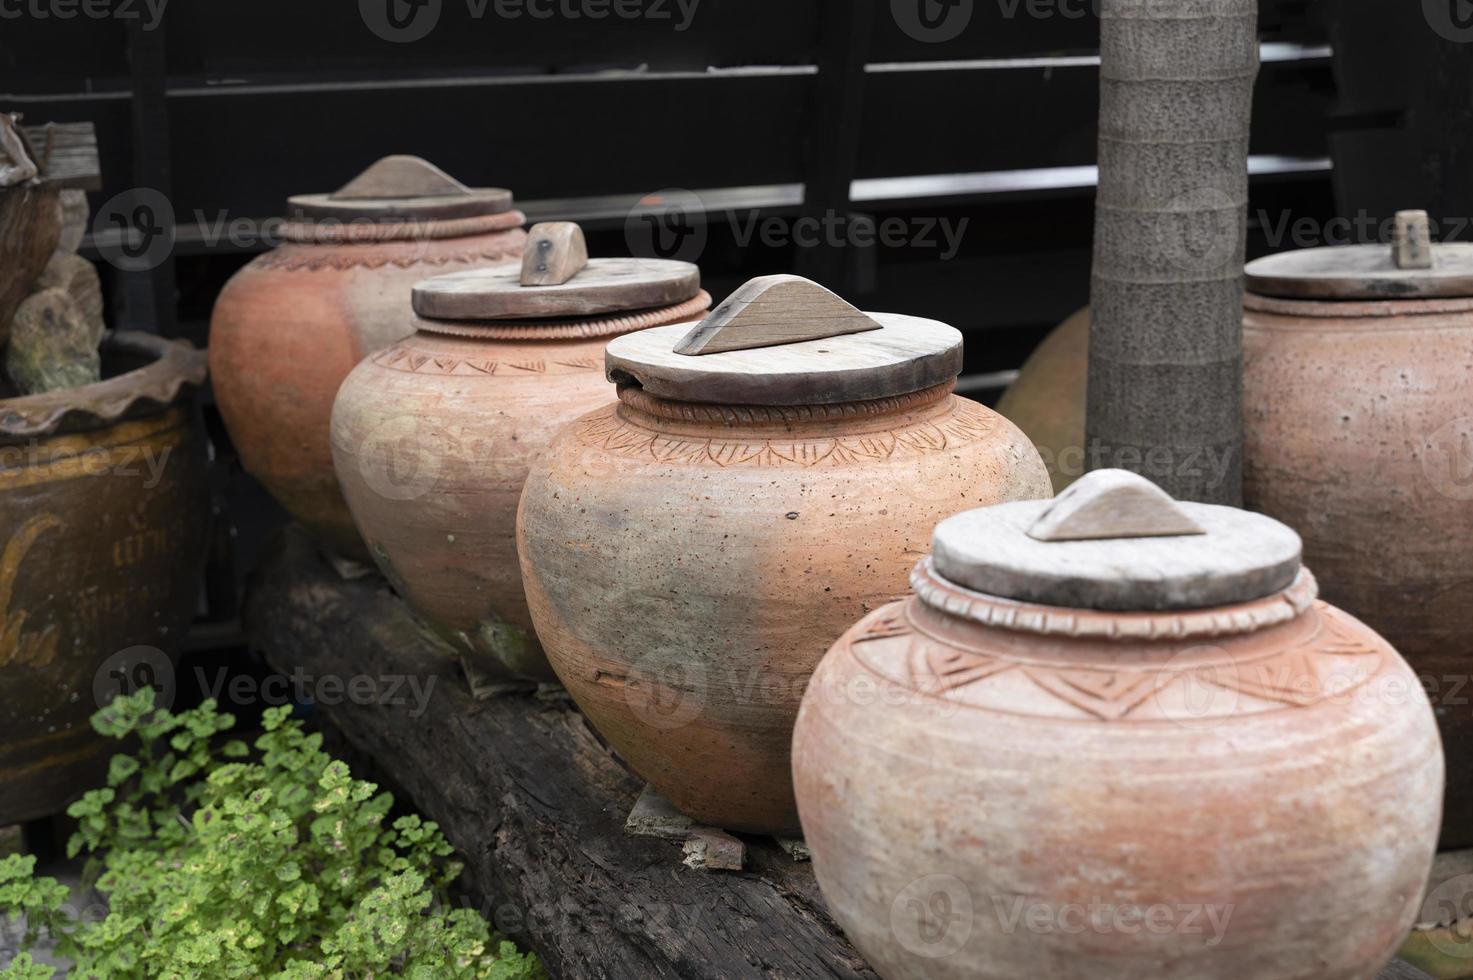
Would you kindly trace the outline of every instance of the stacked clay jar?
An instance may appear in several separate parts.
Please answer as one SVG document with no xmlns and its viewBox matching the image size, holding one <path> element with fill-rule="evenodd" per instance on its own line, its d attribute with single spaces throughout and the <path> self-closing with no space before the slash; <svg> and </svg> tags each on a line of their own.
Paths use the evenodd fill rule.
<svg viewBox="0 0 1473 980">
<path fill-rule="evenodd" d="M 613 340 L 605 357 L 618 399 L 568 425 L 532 468 L 520 505 L 518 543 L 532 619 L 553 668 L 595 727 L 652 787 L 695 820 L 729 829 L 784 834 L 799 832 L 789 762 L 792 726 L 805 685 L 824 650 L 850 622 L 904 592 L 904 572 L 926 550 L 931 526 L 960 507 L 1047 497 L 1049 482 L 1039 456 L 1010 422 L 952 392 L 961 364 L 962 336 L 946 324 L 908 316 L 863 313 L 814 283 L 786 275 L 750 281 L 696 327 L 662 326 Z"/>
<path fill-rule="evenodd" d="M 1416 916 L 1436 846 L 1444 770 L 1436 722 L 1412 670 L 1383 638 L 1347 614 L 1319 600 L 1295 532 L 1269 518 L 1224 507 L 1177 503 L 1139 476 L 1102 470 L 1085 477 L 1054 501 L 1016 503 L 963 513 L 936 527 L 933 552 L 911 575 L 916 595 L 871 611 L 833 645 L 807 688 L 792 745 L 797 799 L 820 887 L 834 916 L 881 977 L 922 980 L 1075 977 L 1093 980 L 1371 980 L 1390 958 Z"/>
<path fill-rule="evenodd" d="M 297 196 L 288 201 L 292 217 L 281 226 L 283 244 L 243 267 L 223 288 L 212 315 L 209 354 L 215 396 L 229 433 L 245 467 L 321 542 L 339 555 L 366 560 L 367 555 L 334 476 L 329 437 L 329 414 L 340 384 L 361 359 L 408 335 L 414 327 L 406 313 L 413 284 L 438 272 L 519 262 L 524 243 L 523 215 L 512 208 L 512 195 L 504 189 L 470 189 L 418 157 L 385 157 L 335 193 Z"/>
<path fill-rule="evenodd" d="M 547 447 L 558 427 L 609 400 L 603 373 L 604 346 L 614 337 L 651 325 L 698 321 L 710 305 L 696 266 L 679 261 L 588 258 L 582 231 L 571 223 L 550 223 L 533 227 L 521 266 L 447 274 L 417 284 L 412 295 L 414 333 L 365 359 L 344 381 L 333 408 L 331 441 L 340 484 L 374 561 L 425 622 L 457 649 L 478 692 L 520 681 L 554 680 L 532 630 L 516 558 L 514 517 L 530 462 Z"/>
</svg>

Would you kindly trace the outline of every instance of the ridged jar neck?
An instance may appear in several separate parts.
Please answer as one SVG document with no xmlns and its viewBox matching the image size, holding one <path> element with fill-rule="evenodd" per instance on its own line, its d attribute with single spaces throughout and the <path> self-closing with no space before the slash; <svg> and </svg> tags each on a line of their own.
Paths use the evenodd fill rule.
<svg viewBox="0 0 1473 980">
<path fill-rule="evenodd" d="M 704 290 L 688 301 L 671 306 L 599 317 L 516 321 L 454 321 L 415 317 L 415 329 L 422 333 L 471 339 L 503 341 L 560 341 L 607 338 L 662 325 L 699 320 L 709 309 L 711 298 Z"/>
<path fill-rule="evenodd" d="M 1146 612 L 1117 612 L 1043 605 L 1004 598 L 966 589 L 940 575 L 929 557 L 917 564 L 910 577 L 916 600 L 932 614 L 1012 632 L 1076 639 L 1147 642 L 1246 635 L 1292 622 L 1313 606 L 1318 594 L 1317 582 L 1308 568 L 1301 568 L 1295 580 L 1285 589 L 1259 599 L 1222 607 Z"/>
<path fill-rule="evenodd" d="M 440 240 L 475 236 L 520 229 L 526 222 L 521 211 L 513 210 L 494 214 L 452 219 L 390 221 L 318 219 L 285 221 L 281 226 L 282 240 L 290 243 L 331 245 Z"/>
<path fill-rule="evenodd" d="M 786 433 L 825 435 L 895 428 L 911 421 L 921 421 L 950 411 L 955 379 L 944 384 L 899 396 L 845 403 L 789 406 L 722 405 L 678 401 L 659 398 L 634 385 L 619 385 L 620 415 L 629 421 L 664 430 L 706 430 L 713 429 L 780 430 Z"/>
</svg>

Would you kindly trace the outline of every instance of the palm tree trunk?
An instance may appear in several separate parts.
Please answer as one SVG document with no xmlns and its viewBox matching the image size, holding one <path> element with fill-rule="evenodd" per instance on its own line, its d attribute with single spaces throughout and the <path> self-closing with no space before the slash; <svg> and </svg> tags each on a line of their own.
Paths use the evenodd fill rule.
<svg viewBox="0 0 1473 980">
<path fill-rule="evenodd" d="M 1099 173 L 1093 277 L 1086 457 L 1091 468 L 1116 466 L 1140 472 L 1180 499 L 1233 504 L 1241 502 L 1241 367 L 1242 273 L 1246 233 L 1247 160 L 1253 86 L 1258 67 L 1256 0 L 1103 0 L 1102 19 Z"/>
</svg>

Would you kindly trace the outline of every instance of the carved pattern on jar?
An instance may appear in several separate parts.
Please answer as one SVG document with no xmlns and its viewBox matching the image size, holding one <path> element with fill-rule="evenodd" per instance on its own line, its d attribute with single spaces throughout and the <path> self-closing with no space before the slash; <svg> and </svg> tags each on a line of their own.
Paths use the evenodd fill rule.
<svg viewBox="0 0 1473 980">
<path fill-rule="evenodd" d="M 510 361 L 491 358 L 463 358 L 426 353 L 405 345 L 396 345 L 371 355 L 372 362 L 382 367 L 407 373 L 448 376 L 532 375 L 582 373 L 601 370 L 603 366 L 601 360 L 591 357 L 525 361 Z"/>
<path fill-rule="evenodd" d="M 584 445 L 623 457 L 666 463 L 729 466 L 818 466 L 883 461 L 891 458 L 945 452 L 985 439 L 996 428 L 996 416 L 987 408 L 963 399 L 952 399 L 954 411 L 938 420 L 907 424 L 900 428 L 840 436 L 818 436 L 807 438 L 789 433 L 771 438 L 749 437 L 724 438 L 676 434 L 654 430 L 626 417 L 619 406 L 612 406 L 579 420 L 575 427 L 577 436 Z M 744 422 L 775 421 L 783 409 L 707 406 L 694 406 L 703 412 L 734 415 Z M 832 406 L 838 419 L 848 406 Z"/>
<path fill-rule="evenodd" d="M 963 645 L 955 638 L 934 637 L 911 617 L 909 603 L 879 611 L 848 644 L 848 653 L 874 675 L 929 697 L 984 710 L 1018 714 L 1019 701 L 987 686 L 1020 677 L 1070 707 L 1098 720 L 1127 721 L 1143 706 L 1154 702 L 1170 720 L 1173 686 L 1187 684 L 1203 697 L 1186 720 L 1191 721 L 1309 707 L 1333 698 L 1350 696 L 1381 670 L 1387 650 L 1368 643 L 1341 612 L 1319 601 L 1308 614 L 1316 619 L 1310 634 L 1286 647 L 1243 656 L 1189 642 L 1179 646 L 1165 662 L 1058 666 L 1013 656 L 999 646 Z"/>
<path fill-rule="evenodd" d="M 346 271 L 358 268 L 379 269 L 390 265 L 404 270 L 420 266 L 442 267 L 454 264 L 466 265 L 500 261 L 520 255 L 520 248 L 512 246 L 497 248 L 478 247 L 461 252 L 405 256 L 384 250 L 353 246 L 342 247 L 326 253 L 321 248 L 301 249 L 284 246 L 260 256 L 251 263 L 256 269 L 317 272 L 325 270 Z"/>
</svg>

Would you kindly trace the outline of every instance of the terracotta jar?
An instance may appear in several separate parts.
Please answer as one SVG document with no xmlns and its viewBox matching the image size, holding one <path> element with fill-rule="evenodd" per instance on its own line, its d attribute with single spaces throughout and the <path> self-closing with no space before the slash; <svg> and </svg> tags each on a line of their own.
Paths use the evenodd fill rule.
<svg viewBox="0 0 1473 980">
<path fill-rule="evenodd" d="M 362 358 L 410 334 L 414 326 L 406 315 L 412 284 L 436 273 L 519 261 L 525 239 L 523 214 L 513 209 L 509 191 L 468 189 L 418 158 L 389 156 L 334 194 L 293 197 L 288 204 L 294 218 L 281 226 L 282 244 L 243 267 L 222 289 L 212 317 L 209 357 L 216 400 L 244 467 L 328 548 L 346 557 L 368 557 L 334 477 L 329 438 L 329 417 L 338 386 Z"/>
<path fill-rule="evenodd" d="M 0 401 L 0 673 L 0 826 L 57 813 L 82 792 L 101 784 L 106 760 L 117 746 L 93 733 L 88 719 L 114 692 L 153 682 L 169 690 L 169 662 L 191 620 L 197 600 L 209 512 L 203 441 L 192 397 L 205 378 L 205 355 L 186 344 L 143 334 L 118 333 L 102 342 L 104 380 L 87 386 Z"/>
<path fill-rule="evenodd" d="M 921 561 L 910 579 L 917 594 L 867 614 L 831 648 L 809 685 L 796 726 L 792 755 L 798 804 L 819 883 L 832 914 L 881 976 L 888 978 L 1079 978 L 1083 980 L 1373 980 L 1413 922 L 1434 856 L 1443 774 L 1435 720 L 1413 673 L 1388 643 L 1354 618 L 1320 601 L 1293 531 L 1265 516 L 1211 505 L 1178 504 L 1137 475 L 1107 470 L 1088 474 L 1053 502 L 1011 504 L 963 513 L 936 527 L 932 558 Z"/>
<path fill-rule="evenodd" d="M 555 680 L 532 631 L 516 557 L 515 513 L 528 468 L 560 426 L 610 400 L 602 373 L 604 347 L 611 338 L 649 325 L 698 321 L 710 305 L 694 264 L 664 260 L 595 259 L 561 284 L 524 285 L 561 231 L 583 246 L 576 225 L 539 225 L 530 234 L 527 267 L 457 273 L 424 281 L 414 291 L 416 333 L 365 359 L 344 382 L 333 410 L 332 442 L 340 483 L 376 563 L 421 617 L 461 652 L 473 687 L 516 679 Z"/>
<path fill-rule="evenodd" d="M 1318 249 L 1283 254 L 1249 264 L 1245 327 L 1245 503 L 1293 526 L 1303 537 L 1306 559 L 1324 577 L 1326 598 L 1355 613 L 1393 642 L 1421 677 L 1436 707 L 1450 769 L 1442 843 L 1445 848 L 1473 846 L 1473 573 L 1473 271 L 1473 245 L 1436 245 L 1432 269 L 1399 269 L 1384 245 Z"/>
<path fill-rule="evenodd" d="M 583 417 L 561 434 L 529 475 L 519 514 L 518 544 L 533 620 L 555 671 L 596 728 L 637 772 L 682 811 L 704 823 L 742 831 L 792 834 L 798 830 L 789 765 L 791 727 L 804 686 L 827 645 L 857 616 L 894 598 L 936 519 L 961 505 L 1048 496 L 1047 473 L 1024 436 L 994 412 L 951 393 L 961 362 L 962 336 L 946 324 L 907 316 L 861 313 L 821 287 L 794 277 L 772 277 L 745 285 L 696 329 L 666 326 L 617 339 L 607 349 L 608 376 L 619 384 L 618 401 Z M 866 331 L 825 338 L 835 326 Z M 675 346 L 717 353 L 676 354 Z M 792 344 L 736 349 L 783 339 Z"/>
</svg>

